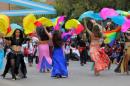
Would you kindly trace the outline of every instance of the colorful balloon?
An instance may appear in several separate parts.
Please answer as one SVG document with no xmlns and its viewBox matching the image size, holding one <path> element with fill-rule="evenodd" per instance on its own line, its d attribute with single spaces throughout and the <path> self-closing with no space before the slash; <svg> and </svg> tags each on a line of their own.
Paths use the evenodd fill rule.
<svg viewBox="0 0 130 86">
<path fill-rule="evenodd" d="M 130 13 L 126 11 L 118 10 L 117 9 L 117 13 L 123 16 L 125 16 L 130 15 Z"/>
<path fill-rule="evenodd" d="M 42 23 L 42 25 L 49 26 L 47 27 L 53 26 L 53 22 L 49 19 L 44 17 L 42 17 L 37 20 L 38 21 Z"/>
<path fill-rule="evenodd" d="M 125 22 L 125 17 L 123 16 L 113 16 L 115 17 L 111 17 L 111 20 L 116 24 L 120 25 L 120 26 L 124 24 Z"/>
<path fill-rule="evenodd" d="M 121 30 L 122 32 L 126 32 L 130 27 L 130 19 L 125 18 L 125 22 L 122 26 Z"/>
<path fill-rule="evenodd" d="M 80 23 L 79 21 L 75 19 L 70 19 L 72 20 L 68 20 L 65 25 L 65 28 L 69 30 L 69 29 L 73 29 L 74 28 L 75 30 Z"/>
<path fill-rule="evenodd" d="M 20 25 L 13 23 L 12 22 L 11 27 L 12 30 L 19 29 L 23 31 L 22 27 Z"/>
<path fill-rule="evenodd" d="M 122 27 L 118 27 L 114 30 L 104 32 L 104 36 L 106 37 L 104 41 L 105 44 L 110 44 L 111 46 L 114 42 L 117 36 L 118 32 L 120 32 L 121 28 Z"/>
<path fill-rule="evenodd" d="M 9 21 L 10 23 L 8 16 L 1 14 L 0 15 L 0 32 L 5 35 L 7 34 L 7 31 L 9 27 Z"/>
<path fill-rule="evenodd" d="M 36 27 L 34 23 L 36 22 L 36 17 L 32 14 L 28 14 L 30 15 L 25 16 L 23 20 L 23 26 L 24 32 L 25 34 L 29 34 L 33 32 L 35 32 Z"/>
<path fill-rule="evenodd" d="M 110 8 L 104 8 L 102 9 L 101 9 L 100 13 L 99 13 L 101 17 L 105 20 L 109 17 L 118 16 L 119 15 L 114 9 Z"/>
<path fill-rule="evenodd" d="M 76 34 L 80 34 L 84 29 L 83 25 L 77 20 L 75 19 L 70 19 L 72 20 L 68 20 L 65 25 L 65 28 L 69 30 L 72 29 L 74 29 L 72 31 Z"/>
<path fill-rule="evenodd" d="M 95 13 L 92 11 L 88 11 L 82 14 L 81 15 L 78 20 L 81 21 L 82 21 L 82 19 L 86 17 L 93 18 L 95 20 L 104 20 L 100 17 L 99 13 Z"/>
<path fill-rule="evenodd" d="M 85 13 L 81 14 L 78 20 L 81 21 L 82 21 L 82 19 L 86 17 L 91 17 L 89 18 L 93 17 L 93 15 L 94 11 L 86 11 L 88 12 L 83 12 Z"/>
<path fill-rule="evenodd" d="M 61 16 L 56 19 L 56 23 L 54 23 L 54 30 L 59 30 L 60 29 L 60 25 L 63 24 L 64 20 L 65 20 L 65 16 Z"/>
</svg>

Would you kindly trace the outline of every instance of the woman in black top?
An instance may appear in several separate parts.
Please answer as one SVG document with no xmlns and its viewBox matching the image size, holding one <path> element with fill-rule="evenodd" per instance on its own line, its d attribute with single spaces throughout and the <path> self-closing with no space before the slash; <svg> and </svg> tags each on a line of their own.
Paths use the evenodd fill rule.
<svg viewBox="0 0 130 86">
<path fill-rule="evenodd" d="M 20 66 L 21 71 L 23 74 L 22 78 L 26 78 L 27 68 L 26 70 L 26 65 L 25 65 L 23 53 L 22 53 L 20 48 L 18 53 L 14 53 L 12 50 L 12 52 L 14 56 L 14 57 L 18 57 L 16 58 L 15 59 L 15 63 L 16 63 L 15 67 L 15 71 L 16 75 L 20 72 L 18 72 Z M 23 34 L 23 32 L 21 30 L 17 29 L 16 29 L 13 34 L 12 36 L 11 43 L 12 46 L 17 46 L 15 47 L 21 48 L 24 41 Z"/>
</svg>

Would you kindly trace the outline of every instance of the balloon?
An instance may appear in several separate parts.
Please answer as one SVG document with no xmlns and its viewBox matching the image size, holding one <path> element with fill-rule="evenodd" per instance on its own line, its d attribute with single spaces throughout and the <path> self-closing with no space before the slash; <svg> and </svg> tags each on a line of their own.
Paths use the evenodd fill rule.
<svg viewBox="0 0 130 86">
<path fill-rule="evenodd" d="M 110 8 L 103 8 L 102 10 L 101 8 L 100 15 L 105 21 L 108 17 L 118 16 L 119 15 L 114 9 Z"/>
<path fill-rule="evenodd" d="M 12 30 L 8 33 L 7 33 L 5 37 L 11 37 L 14 32 L 14 30 Z"/>
<path fill-rule="evenodd" d="M 42 26 L 42 23 L 38 21 L 37 20 L 34 24 L 38 27 Z"/>
<path fill-rule="evenodd" d="M 55 30 L 59 30 L 60 28 L 60 24 L 64 22 L 65 18 L 65 16 L 61 16 L 56 19 L 57 20 L 54 28 Z"/>
<path fill-rule="evenodd" d="M 108 44 L 112 41 L 108 38 L 106 38 L 104 41 L 105 44 Z"/>
<path fill-rule="evenodd" d="M 70 19 L 72 20 L 68 20 L 65 25 L 65 28 L 68 29 L 72 29 L 72 28 L 76 29 L 79 23 L 80 25 L 80 22 L 79 21 L 75 19 Z"/>
<path fill-rule="evenodd" d="M 120 10 L 117 10 L 116 12 L 121 15 L 124 16 L 126 16 L 130 14 L 129 12 Z"/>
<path fill-rule="evenodd" d="M 111 17 L 111 20 L 115 23 L 119 25 L 123 25 L 125 21 L 125 17 L 123 16 L 113 16 L 115 17 Z"/>
<path fill-rule="evenodd" d="M 20 25 L 13 23 L 12 23 L 10 28 L 10 32 L 9 30 L 8 33 L 7 32 L 6 37 L 8 37 L 12 36 L 12 35 L 16 29 L 22 30 L 23 31 L 22 27 Z M 8 29 L 9 29 L 9 28 L 8 27 Z"/>
<path fill-rule="evenodd" d="M 7 34 L 7 30 L 9 27 L 9 20 L 8 16 L 0 14 L 0 32 L 4 34 L 5 36 Z"/>
<path fill-rule="evenodd" d="M 94 13 L 92 18 L 96 20 L 102 20 L 104 19 L 100 17 L 99 13 Z"/>
<path fill-rule="evenodd" d="M 125 18 L 125 22 L 122 26 L 122 27 L 121 31 L 124 32 L 126 32 L 130 27 L 130 19 Z"/>
<path fill-rule="evenodd" d="M 79 24 L 76 30 L 75 31 L 76 34 L 80 34 L 84 29 L 83 25 Z"/>
<path fill-rule="evenodd" d="M 42 17 L 37 20 L 38 21 L 42 23 L 42 25 L 49 26 L 47 27 L 53 26 L 53 22 L 49 19 L 44 17 Z"/>
<path fill-rule="evenodd" d="M 82 21 L 82 19 L 86 17 L 90 17 L 91 18 L 92 17 L 94 12 L 92 11 L 86 11 L 88 12 L 84 12 L 83 15 L 82 13 L 78 20 L 81 21 Z"/>
<path fill-rule="evenodd" d="M 20 25 L 13 23 L 11 25 L 11 29 L 13 30 L 18 29 L 23 31 L 22 27 Z"/>
<path fill-rule="evenodd" d="M 117 35 L 119 31 L 120 33 L 121 27 L 118 27 L 114 30 L 103 32 L 104 36 L 106 37 L 104 41 L 105 44 L 111 44 L 112 46 L 113 42 L 114 40 L 115 42 Z"/>
<path fill-rule="evenodd" d="M 35 32 L 36 27 L 34 23 L 36 22 L 36 17 L 32 14 L 28 14 L 30 15 L 25 16 L 23 20 L 24 33 L 27 34 L 31 34 L 29 33 Z"/>
<path fill-rule="evenodd" d="M 99 13 L 95 13 L 92 11 L 88 11 L 82 14 L 81 15 L 78 20 L 81 21 L 82 21 L 82 19 L 86 17 L 93 18 L 95 20 L 104 20 L 100 17 Z"/>
<path fill-rule="evenodd" d="M 80 34 L 84 29 L 83 25 L 82 24 L 81 25 L 79 21 L 75 19 L 70 19 L 72 20 L 68 20 L 65 25 L 65 28 L 69 30 L 72 29 L 73 29 L 72 32 L 76 34 Z"/>
</svg>

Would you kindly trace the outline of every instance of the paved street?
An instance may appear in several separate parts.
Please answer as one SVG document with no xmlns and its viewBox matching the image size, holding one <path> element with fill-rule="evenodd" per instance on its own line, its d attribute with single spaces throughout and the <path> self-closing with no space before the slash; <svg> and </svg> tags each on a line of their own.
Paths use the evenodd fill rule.
<svg viewBox="0 0 130 86">
<path fill-rule="evenodd" d="M 130 86 L 130 76 L 128 76 L 124 74 L 115 74 L 113 71 L 115 67 L 116 66 L 112 66 L 112 67 L 108 72 L 107 70 L 102 72 L 100 76 L 94 76 L 92 71 L 91 70 L 90 65 L 92 64 L 88 63 L 86 63 L 88 64 L 82 67 L 79 64 L 79 62 L 71 62 L 69 68 L 69 76 L 68 78 L 58 79 L 51 78 L 49 73 L 38 73 L 36 70 L 35 66 L 31 67 L 28 67 L 28 76 L 27 74 L 28 78 L 26 79 L 19 80 L 15 81 L 13 81 L 9 78 L 11 77 L 9 73 L 7 76 L 7 79 L 4 79 L 0 78 L 0 86 Z"/>
</svg>

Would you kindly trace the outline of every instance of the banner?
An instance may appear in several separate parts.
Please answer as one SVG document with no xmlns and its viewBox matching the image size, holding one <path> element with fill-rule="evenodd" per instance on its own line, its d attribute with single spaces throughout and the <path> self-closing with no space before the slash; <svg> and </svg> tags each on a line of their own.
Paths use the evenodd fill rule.
<svg viewBox="0 0 130 86">
<path fill-rule="evenodd" d="M 37 15 L 40 14 L 56 14 L 56 11 L 54 7 L 53 6 L 41 3 L 31 1 L 27 0 L 0 0 L 0 2 L 9 3 L 10 4 L 14 4 L 20 6 L 22 6 L 30 9 L 20 10 L 14 10 L 6 11 L 0 10 L 0 14 L 4 14 L 10 16 L 22 16 L 26 15 L 30 13 L 37 14 Z"/>
</svg>

